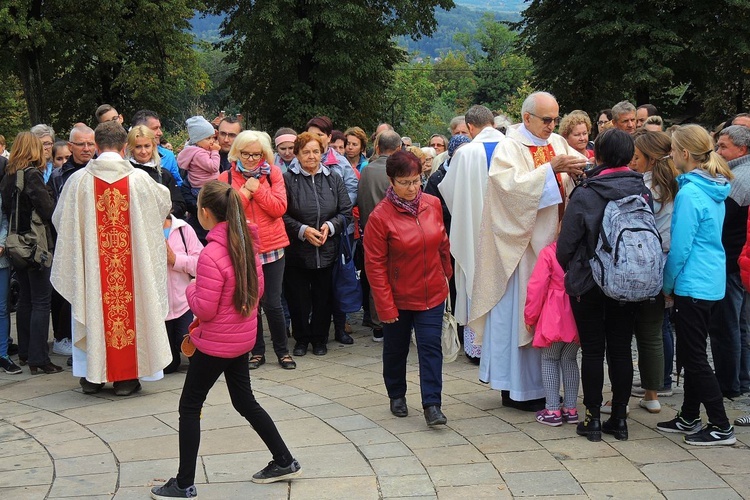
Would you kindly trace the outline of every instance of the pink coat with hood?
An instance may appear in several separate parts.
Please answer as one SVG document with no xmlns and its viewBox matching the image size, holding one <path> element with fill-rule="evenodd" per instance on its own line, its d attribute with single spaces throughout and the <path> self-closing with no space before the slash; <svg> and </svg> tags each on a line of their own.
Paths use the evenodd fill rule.
<svg viewBox="0 0 750 500">
<path fill-rule="evenodd" d="M 190 284 L 186 291 L 187 300 L 194 315 L 200 320 L 200 324 L 191 332 L 191 338 L 197 349 L 206 354 L 222 358 L 234 358 L 249 352 L 255 344 L 257 329 L 257 306 L 249 316 L 245 317 L 235 309 L 233 302 L 235 283 L 234 271 L 228 249 L 227 222 L 221 222 L 208 232 L 207 238 L 208 242 L 198 260 L 195 282 Z M 262 296 L 264 289 L 264 283 L 261 263 L 256 254 L 255 264 L 258 277 L 258 297 Z M 257 249 L 257 228 L 253 225 L 248 225 Z"/>
<path fill-rule="evenodd" d="M 200 188 L 208 181 L 217 179 L 220 171 L 220 157 L 218 151 L 209 151 L 194 145 L 188 145 L 177 155 L 177 162 L 180 168 L 187 171 L 189 182 L 193 188 Z"/>
<path fill-rule="evenodd" d="M 553 242 L 541 251 L 527 286 L 527 294 L 524 312 L 525 323 L 536 327 L 533 342 L 533 347 L 549 347 L 553 342 L 579 343 L 577 328 L 570 303 L 570 299 L 565 291 L 564 280 L 564 273 L 556 257 L 557 242 Z"/>
<path fill-rule="evenodd" d="M 173 266 L 168 266 L 168 292 L 169 312 L 166 318 L 167 321 L 178 318 L 184 314 L 190 309 L 186 297 L 186 289 L 195 275 L 199 256 L 204 247 L 198 238 L 193 228 L 185 221 L 170 214 L 172 223 L 167 241 L 175 255 L 175 262 Z"/>
</svg>

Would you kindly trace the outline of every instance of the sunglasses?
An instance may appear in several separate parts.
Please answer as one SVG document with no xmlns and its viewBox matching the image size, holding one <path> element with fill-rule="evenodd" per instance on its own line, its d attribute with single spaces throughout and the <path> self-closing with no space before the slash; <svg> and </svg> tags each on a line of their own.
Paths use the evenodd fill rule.
<svg viewBox="0 0 750 500">
<path fill-rule="evenodd" d="M 554 118 L 550 117 L 542 117 L 537 115 L 533 113 L 528 113 L 531 115 L 538 118 L 539 119 L 545 124 L 543 125 L 549 125 L 553 123 L 554 122 L 556 126 L 560 123 L 561 119 L 559 116 Z"/>
</svg>

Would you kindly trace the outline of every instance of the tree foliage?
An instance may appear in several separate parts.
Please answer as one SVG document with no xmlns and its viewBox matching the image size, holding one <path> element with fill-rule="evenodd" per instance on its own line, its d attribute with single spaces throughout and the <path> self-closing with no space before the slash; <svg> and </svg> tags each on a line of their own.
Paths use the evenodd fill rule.
<svg viewBox="0 0 750 500">
<path fill-rule="evenodd" d="M 0 8 L 0 40 L 11 60 L 13 71 L 21 81 L 31 121 L 52 123 L 58 128 L 64 128 L 76 121 L 92 122 L 94 109 L 103 102 L 111 103 L 126 115 L 142 107 L 149 107 L 166 115 L 175 115 L 184 96 L 197 96 L 206 90 L 207 78 L 198 65 L 192 46 L 193 37 L 187 30 L 195 8 L 201 7 L 200 0 L 6 0 Z"/>
<path fill-rule="evenodd" d="M 435 27 L 434 8 L 438 6 L 447 9 L 453 6 L 453 0 L 308 0 L 304 2 L 293 0 L 209 0 L 208 4 L 213 14 L 226 13 L 227 17 L 222 25 L 222 35 L 227 37 L 219 44 L 230 64 L 236 64 L 237 70 L 230 76 L 230 88 L 234 97 L 241 102 L 246 116 L 256 125 L 271 129 L 281 126 L 301 126 L 313 115 L 326 114 L 340 127 L 353 122 L 369 128 L 379 119 L 378 112 L 382 107 L 383 93 L 392 79 L 393 67 L 405 61 L 405 53 L 393 43 L 393 37 L 405 35 L 417 38 L 432 33 Z"/>
<path fill-rule="evenodd" d="M 734 0 L 707 2 L 700 0 L 638 0 L 613 2 L 606 0 L 533 0 L 522 14 L 523 20 L 517 25 L 521 30 L 521 47 L 534 62 L 534 82 L 538 88 L 548 90 L 556 95 L 563 109 L 581 108 L 591 111 L 610 106 L 626 97 L 638 103 L 652 102 L 665 111 L 695 115 L 703 111 L 705 117 L 739 110 L 746 106 L 744 89 L 748 66 L 750 26 L 750 2 Z M 675 89 L 688 87 L 688 91 L 680 102 L 675 102 Z M 718 93 L 724 96 L 712 102 L 708 99 Z"/>
</svg>

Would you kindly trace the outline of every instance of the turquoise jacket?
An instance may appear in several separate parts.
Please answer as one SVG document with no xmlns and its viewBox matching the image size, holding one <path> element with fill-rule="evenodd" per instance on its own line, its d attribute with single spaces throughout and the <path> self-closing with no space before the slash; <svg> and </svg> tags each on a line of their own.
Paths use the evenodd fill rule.
<svg viewBox="0 0 750 500">
<path fill-rule="evenodd" d="M 726 278 L 725 254 L 721 239 L 725 210 L 724 202 L 730 191 L 729 182 L 722 176 L 712 177 L 703 170 L 696 169 L 677 178 L 680 189 L 675 199 L 673 216 L 671 226 L 671 245 L 664 272 L 664 293 L 690 297 L 697 299 L 716 301 L 724 298 Z"/>
</svg>

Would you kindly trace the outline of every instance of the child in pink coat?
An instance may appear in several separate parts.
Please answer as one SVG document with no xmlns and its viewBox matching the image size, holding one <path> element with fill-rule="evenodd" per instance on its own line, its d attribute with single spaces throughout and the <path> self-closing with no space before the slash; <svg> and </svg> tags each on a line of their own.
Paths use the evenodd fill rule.
<svg viewBox="0 0 750 500">
<path fill-rule="evenodd" d="M 186 288 L 187 301 L 199 322 L 189 333 L 195 348 L 185 380 L 179 404 L 179 463 L 178 474 L 163 485 L 152 488 L 151 497 L 156 500 L 197 497 L 195 478 L 198 452 L 200 444 L 200 420 L 202 408 L 208 393 L 219 377 L 223 374 L 234 409 L 246 419 L 270 451 L 273 458 L 267 466 L 252 476 L 252 482 L 267 483 L 290 480 L 300 474 L 301 468 L 288 449 L 272 419 L 256 400 L 252 391 L 248 368 L 249 354 L 256 340 L 258 313 L 258 302 L 264 291 L 262 267 L 256 252 L 257 231 L 248 228 L 239 192 L 221 181 L 209 181 L 201 190 L 197 200 L 199 222 L 207 231 L 207 244 L 198 260 L 195 281 Z M 237 439 L 243 439 L 242 432 L 237 432 Z M 244 461 L 239 461 L 237 466 L 244 467 Z"/>
<path fill-rule="evenodd" d="M 187 172 L 187 177 L 192 189 L 192 195 L 197 196 L 202 186 L 207 182 L 218 178 L 220 167 L 219 145 L 215 140 L 215 130 L 212 124 L 201 116 L 195 116 L 186 120 L 187 129 L 189 137 L 188 144 L 177 156 L 177 162 L 179 167 Z"/>
<path fill-rule="evenodd" d="M 188 328 L 193 318 L 185 293 L 187 287 L 195 275 L 199 256 L 203 247 L 194 230 L 186 221 L 171 215 L 165 220 L 163 228 L 167 244 L 168 282 L 168 294 L 169 312 L 165 320 L 166 327 L 172 352 L 173 360 L 164 370 L 165 374 L 173 373 L 179 369 L 181 361 L 180 348 L 183 338 L 188 332 Z"/>
<path fill-rule="evenodd" d="M 541 251 L 528 284 L 524 313 L 526 328 L 530 332 L 535 327 L 533 346 L 542 349 L 542 373 L 546 396 L 546 408 L 537 412 L 536 419 L 542 424 L 559 427 L 564 421 L 575 424 L 578 420 L 576 406 L 580 375 L 576 357 L 579 347 L 578 333 L 569 298 L 565 291 L 564 282 L 564 273 L 556 258 L 557 243 L 553 242 Z M 561 371 L 563 380 L 564 396 L 563 406 L 561 411 L 559 396 Z"/>
</svg>

